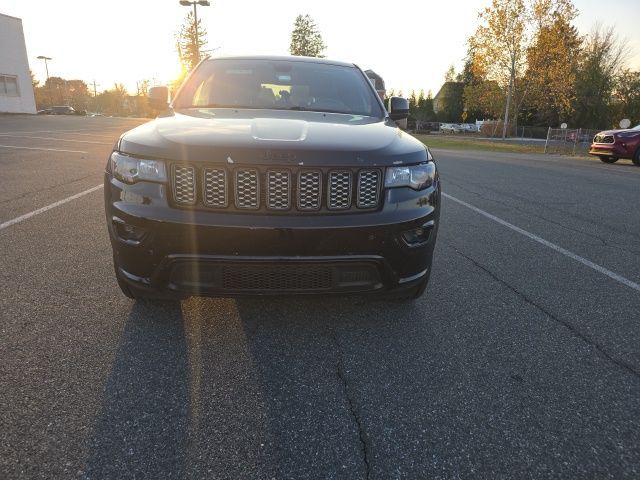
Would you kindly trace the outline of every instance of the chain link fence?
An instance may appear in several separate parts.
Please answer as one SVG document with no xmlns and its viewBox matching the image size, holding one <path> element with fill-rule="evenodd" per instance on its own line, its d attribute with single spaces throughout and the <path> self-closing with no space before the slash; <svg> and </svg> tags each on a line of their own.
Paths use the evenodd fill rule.
<svg viewBox="0 0 640 480">
<path fill-rule="evenodd" d="M 590 147 L 593 138 L 599 130 L 589 129 L 557 129 L 549 128 L 547 134 L 544 152 L 550 154 L 575 155 L 583 155 L 587 153 Z"/>
</svg>

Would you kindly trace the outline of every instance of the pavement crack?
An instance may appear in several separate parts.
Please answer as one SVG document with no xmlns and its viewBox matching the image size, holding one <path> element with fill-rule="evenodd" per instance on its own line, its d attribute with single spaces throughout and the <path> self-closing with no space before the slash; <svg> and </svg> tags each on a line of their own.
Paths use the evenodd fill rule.
<svg viewBox="0 0 640 480">
<path fill-rule="evenodd" d="M 465 254 L 452 245 L 448 244 L 455 252 L 467 260 L 498 282 L 506 287 L 529 304 L 543 313 L 549 318 L 565 328 L 575 337 L 581 340 L 596 350 L 605 359 L 636 377 L 640 379 L 640 371 L 633 366 L 621 360 L 616 358 L 606 350 L 606 348 L 588 335 L 582 332 L 571 323 L 557 316 L 530 298 L 524 293 L 501 278 L 496 274 L 473 258 Z"/>
<path fill-rule="evenodd" d="M 331 328 L 330 336 L 334 342 L 337 350 L 336 369 L 337 376 L 342 385 L 349 409 L 357 429 L 362 457 L 365 468 L 365 478 L 368 480 L 370 477 L 370 468 L 368 447 L 367 438 L 359 412 L 352 397 L 346 375 L 343 357 L 344 357 L 341 344 L 335 331 Z"/>
</svg>

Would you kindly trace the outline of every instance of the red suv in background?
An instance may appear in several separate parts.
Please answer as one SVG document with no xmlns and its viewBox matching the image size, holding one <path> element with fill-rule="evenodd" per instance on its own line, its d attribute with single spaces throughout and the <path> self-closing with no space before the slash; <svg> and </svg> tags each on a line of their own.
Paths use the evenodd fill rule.
<svg viewBox="0 0 640 480">
<path fill-rule="evenodd" d="M 605 163 L 614 163 L 620 158 L 626 158 L 631 159 L 635 165 L 640 166 L 640 124 L 630 129 L 602 131 L 595 135 L 590 149 L 589 154 L 597 156 Z"/>
</svg>

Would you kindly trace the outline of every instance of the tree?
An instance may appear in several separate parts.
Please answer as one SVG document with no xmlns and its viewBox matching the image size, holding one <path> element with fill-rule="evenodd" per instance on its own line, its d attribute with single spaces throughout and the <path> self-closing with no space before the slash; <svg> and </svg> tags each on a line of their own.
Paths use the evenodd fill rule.
<svg viewBox="0 0 640 480">
<path fill-rule="evenodd" d="M 616 81 L 630 52 L 628 42 L 619 40 L 612 27 L 605 29 L 597 25 L 585 41 L 576 81 L 575 123 L 585 128 L 604 128 L 612 126 L 614 122 L 612 115 L 612 94 L 616 85 Z"/>
<path fill-rule="evenodd" d="M 300 56 L 319 57 L 323 57 L 322 53 L 326 47 L 315 23 L 307 13 L 306 15 L 298 15 L 295 20 L 294 27 L 291 36 L 290 51 L 291 55 Z"/>
<path fill-rule="evenodd" d="M 103 112 L 109 115 L 114 115 L 119 116 L 128 113 L 126 102 L 128 94 L 126 89 L 123 84 L 115 83 L 113 90 L 106 90 L 99 94 L 97 99 L 96 99 L 99 111 Z"/>
<path fill-rule="evenodd" d="M 423 90 L 421 89 L 418 96 L 413 90 L 409 98 L 410 110 L 410 116 L 414 118 L 416 122 L 415 130 L 422 130 L 422 123 L 432 121 L 435 119 L 435 114 L 433 110 L 433 100 L 431 96 L 431 91 L 426 98 Z"/>
<path fill-rule="evenodd" d="M 455 69 L 454 65 L 450 65 L 446 73 L 445 74 L 445 79 L 444 77 L 445 82 L 452 82 L 456 81 L 456 76 Z"/>
<path fill-rule="evenodd" d="M 525 104 L 537 123 L 544 125 L 557 125 L 568 119 L 572 112 L 575 99 L 575 88 L 581 45 L 581 39 L 575 27 L 570 24 L 577 14 L 570 0 L 537 0 L 533 7 L 533 17 L 537 30 L 532 43 L 527 52 L 527 68 L 524 80 L 528 94 Z"/>
<path fill-rule="evenodd" d="M 631 120 L 633 125 L 640 124 L 640 71 L 631 71 L 627 69 L 622 72 L 616 80 L 614 94 L 614 98 L 616 102 L 616 120 L 627 118 Z"/>
<path fill-rule="evenodd" d="M 207 31 L 201 25 L 201 20 L 198 18 L 197 27 L 193 12 L 189 12 L 176 38 L 177 44 L 176 46 L 181 64 L 186 73 L 190 72 L 199 62 L 202 57 L 205 56 L 207 51 L 203 48 L 207 43 Z"/>
<path fill-rule="evenodd" d="M 477 60 L 486 72 L 489 79 L 496 80 L 502 88 L 506 87 L 506 92 L 505 118 L 502 137 L 506 137 L 512 99 L 516 86 L 516 80 L 521 77 L 524 69 L 528 44 L 529 40 L 527 34 L 529 23 L 531 18 L 523 0 L 492 0 L 491 6 L 484 9 L 479 16 L 482 22 L 475 34 L 469 41 L 470 48 L 474 50 Z"/>
</svg>

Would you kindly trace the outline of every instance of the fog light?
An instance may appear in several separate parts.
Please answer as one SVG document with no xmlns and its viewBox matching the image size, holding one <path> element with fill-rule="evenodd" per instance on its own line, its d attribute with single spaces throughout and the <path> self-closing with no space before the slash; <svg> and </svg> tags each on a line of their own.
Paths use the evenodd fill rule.
<svg viewBox="0 0 640 480">
<path fill-rule="evenodd" d="M 113 221 L 115 230 L 119 238 L 123 240 L 131 243 L 138 244 L 142 240 L 146 233 L 146 230 L 136 226 L 126 223 L 122 220 L 114 216 Z"/>
<path fill-rule="evenodd" d="M 430 235 L 434 225 L 434 221 L 430 221 L 420 227 L 409 230 L 402 233 L 402 238 L 407 245 L 412 246 L 417 246 L 428 242 Z"/>
</svg>

